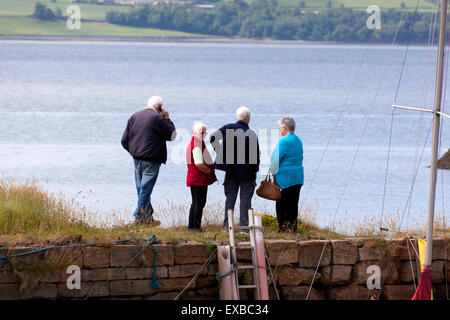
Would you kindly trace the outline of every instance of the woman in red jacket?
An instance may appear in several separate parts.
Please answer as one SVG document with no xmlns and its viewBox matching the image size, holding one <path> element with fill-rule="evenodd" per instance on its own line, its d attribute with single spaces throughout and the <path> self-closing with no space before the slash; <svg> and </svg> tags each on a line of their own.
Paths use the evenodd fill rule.
<svg viewBox="0 0 450 320">
<path fill-rule="evenodd" d="M 209 185 L 217 181 L 212 160 L 208 150 L 205 145 L 204 140 L 206 133 L 206 126 L 201 123 L 195 123 L 194 125 L 192 138 L 186 150 L 187 174 L 186 185 L 191 188 L 192 203 L 190 208 L 189 217 L 188 230 L 201 231 L 201 221 L 204 207 L 206 203 L 207 195 L 207 189 Z"/>
</svg>

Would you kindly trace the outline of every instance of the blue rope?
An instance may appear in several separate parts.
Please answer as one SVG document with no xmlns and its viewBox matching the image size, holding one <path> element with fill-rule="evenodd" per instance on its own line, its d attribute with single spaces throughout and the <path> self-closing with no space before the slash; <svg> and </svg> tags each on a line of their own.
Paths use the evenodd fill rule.
<svg viewBox="0 0 450 320">
<path fill-rule="evenodd" d="M 221 279 L 222 278 L 228 276 L 231 274 L 236 272 L 238 265 L 236 262 L 233 267 L 233 269 L 228 272 L 224 274 L 220 274 L 218 271 L 216 274 L 216 278 L 219 282 Z"/>
<path fill-rule="evenodd" d="M 152 247 L 154 251 L 154 271 L 152 277 L 152 283 L 151 285 L 153 289 L 159 289 L 160 287 L 160 283 L 156 280 L 157 272 L 157 261 L 158 251 L 157 247 L 156 247 L 152 244 L 158 240 L 154 234 L 153 236 L 147 239 L 147 244 L 151 246 L 153 246 Z"/>
</svg>

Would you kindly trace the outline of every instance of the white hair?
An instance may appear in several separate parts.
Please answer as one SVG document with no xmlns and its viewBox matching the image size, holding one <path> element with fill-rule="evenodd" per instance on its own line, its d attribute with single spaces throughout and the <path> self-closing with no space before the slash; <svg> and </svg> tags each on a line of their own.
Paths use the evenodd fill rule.
<svg viewBox="0 0 450 320">
<path fill-rule="evenodd" d="M 243 106 L 239 108 L 238 108 L 236 112 L 237 120 L 243 121 L 248 117 L 250 117 L 251 113 L 249 109 L 247 107 Z"/>
<path fill-rule="evenodd" d="M 206 125 L 202 123 L 197 121 L 197 122 L 194 123 L 193 130 L 193 134 L 196 135 L 200 135 L 202 132 L 203 128 L 206 128 Z"/>
<path fill-rule="evenodd" d="M 296 124 L 294 119 L 290 117 L 284 117 L 280 119 L 278 123 L 279 123 L 280 126 L 284 126 L 288 132 L 294 132 L 296 127 Z"/>
<path fill-rule="evenodd" d="M 163 104 L 162 98 L 158 96 L 153 96 L 148 99 L 147 107 L 151 107 L 149 108 L 156 107 L 164 105 Z"/>
</svg>

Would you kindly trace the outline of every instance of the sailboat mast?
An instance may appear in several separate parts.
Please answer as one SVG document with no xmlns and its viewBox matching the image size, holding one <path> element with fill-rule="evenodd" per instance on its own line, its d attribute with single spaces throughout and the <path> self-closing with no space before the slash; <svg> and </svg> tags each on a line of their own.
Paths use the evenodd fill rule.
<svg viewBox="0 0 450 320">
<path fill-rule="evenodd" d="M 433 116 L 433 132 L 431 158 L 431 172 L 429 198 L 427 234 L 426 239 L 426 256 L 424 265 L 431 266 L 432 262 L 432 254 L 433 234 L 435 207 L 436 188 L 437 176 L 437 169 L 440 123 L 440 113 L 442 96 L 443 86 L 444 57 L 444 53 L 446 37 L 447 15 L 447 8 L 448 0 L 442 0 L 441 3 L 440 26 L 439 38 L 438 57 L 436 76 L 436 81 Z"/>
</svg>

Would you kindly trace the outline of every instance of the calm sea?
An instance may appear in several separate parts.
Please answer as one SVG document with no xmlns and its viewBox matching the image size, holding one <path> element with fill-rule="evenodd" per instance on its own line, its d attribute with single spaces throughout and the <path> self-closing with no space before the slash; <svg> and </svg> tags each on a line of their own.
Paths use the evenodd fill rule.
<svg viewBox="0 0 450 320">
<path fill-rule="evenodd" d="M 234 120 L 236 108 L 245 104 L 253 111 L 250 126 L 259 134 L 263 148 L 263 160 L 258 183 L 266 173 L 271 148 L 279 139 L 270 132 L 277 132 L 277 120 L 286 114 L 294 117 L 297 123 L 296 133 L 304 143 L 305 184 L 301 192 L 300 204 L 315 212 L 318 224 L 325 227 L 333 221 L 339 225 L 355 222 L 364 218 L 379 219 L 381 214 L 392 109 L 406 47 L 397 47 L 390 53 L 390 46 L 373 46 L 369 50 L 350 94 L 350 89 L 367 46 L 345 45 L 289 45 L 265 44 L 60 42 L 5 41 L 0 44 L 0 178 L 22 182 L 36 178 L 41 187 L 52 192 L 60 192 L 106 218 L 116 209 L 131 220 L 136 200 L 132 159 L 121 146 L 120 139 L 128 118 L 133 113 L 143 108 L 151 95 L 161 95 L 180 134 L 177 140 L 168 144 L 169 161 L 161 170 L 152 198 L 155 206 L 164 207 L 190 205 L 190 191 L 185 185 L 186 171 L 184 153 L 194 120 L 202 120 L 208 127 L 208 132 Z M 432 117 L 424 115 L 420 133 L 420 114 L 412 111 L 395 111 L 390 162 L 385 201 L 384 214 L 404 213 L 416 163 L 419 167 L 412 197 L 410 219 L 424 220 L 427 208 L 429 181 L 430 138 L 423 148 Z M 423 47 L 410 47 L 397 97 L 397 104 L 411 106 L 433 106 L 436 50 Z M 446 203 L 450 208 L 450 176 L 448 171 L 438 178 L 437 199 L 437 212 L 442 213 Z M 223 203 L 223 174 L 218 173 L 220 182 L 209 188 L 208 203 Z M 255 210 L 275 213 L 274 203 L 254 196 Z M 187 209 L 179 214 L 168 209 L 156 217 L 168 225 L 172 214 L 188 218 Z M 450 125 L 444 121 L 442 152 L 450 147 Z M 346 100 L 343 113 L 319 169 L 319 163 Z M 376 92 L 387 61 L 387 67 L 376 99 Z M 361 140 L 360 148 L 349 176 L 349 171 Z M 373 111 L 364 129 L 373 102 Z"/>
</svg>

